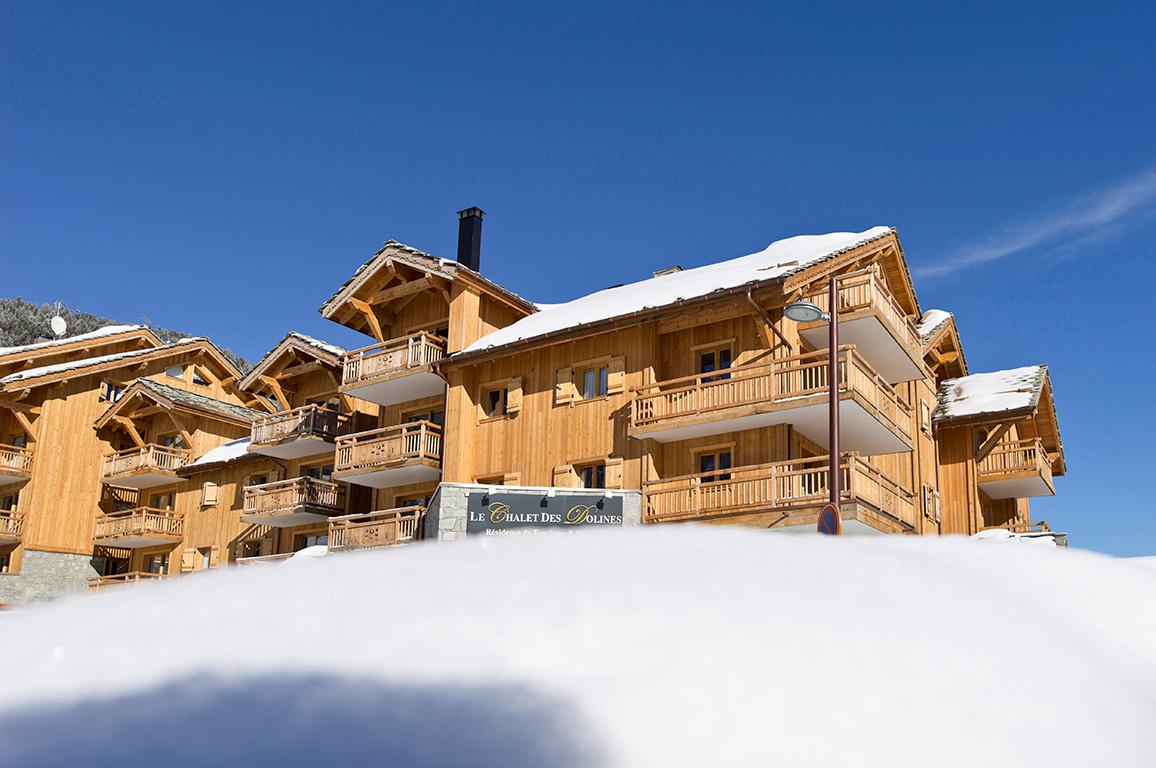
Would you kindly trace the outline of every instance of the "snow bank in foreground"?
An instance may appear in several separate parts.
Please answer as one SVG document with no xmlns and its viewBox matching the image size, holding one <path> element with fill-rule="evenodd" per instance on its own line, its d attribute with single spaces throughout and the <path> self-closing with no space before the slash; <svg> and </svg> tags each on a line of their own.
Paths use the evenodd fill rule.
<svg viewBox="0 0 1156 768">
<path fill-rule="evenodd" d="M 1156 746 L 1156 573 L 1129 562 L 1083 552 L 962 540 L 787 537 L 743 530 L 682 526 L 425 545 L 210 573 L 17 611 L 2 617 L 6 666 L 0 708 L 0 765 L 141 765 L 163 754 L 165 765 L 199 765 L 216 760 L 246 765 L 549 766 L 911 765 L 1150 766 Z"/>
</svg>

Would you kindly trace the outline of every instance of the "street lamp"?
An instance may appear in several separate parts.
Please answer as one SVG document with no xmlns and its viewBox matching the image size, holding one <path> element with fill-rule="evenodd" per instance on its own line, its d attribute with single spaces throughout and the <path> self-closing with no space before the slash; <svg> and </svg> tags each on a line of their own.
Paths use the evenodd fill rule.
<svg viewBox="0 0 1156 768">
<path fill-rule="evenodd" d="M 837 277 L 831 276 L 829 283 L 829 313 L 824 313 L 820 307 L 808 301 L 793 302 L 784 309 L 785 317 L 799 323 L 826 321 L 829 326 L 829 356 L 828 379 L 829 409 L 829 500 L 820 513 L 817 525 L 818 533 L 833 535 L 841 535 L 841 514 L 840 510 L 841 478 L 839 436 L 839 424 L 838 313 Z"/>
</svg>

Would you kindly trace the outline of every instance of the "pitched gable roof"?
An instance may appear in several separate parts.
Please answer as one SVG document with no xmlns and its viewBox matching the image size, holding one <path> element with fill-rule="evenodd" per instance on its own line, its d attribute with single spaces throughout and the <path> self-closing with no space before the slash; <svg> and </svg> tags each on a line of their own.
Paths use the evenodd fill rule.
<svg viewBox="0 0 1156 768">
<path fill-rule="evenodd" d="M 178 405 L 239 422 L 250 423 L 254 420 L 268 415 L 269 413 L 218 399 L 149 379 L 138 379 L 135 385 L 152 394 L 155 399 L 162 399 L 174 405 Z"/>
<path fill-rule="evenodd" d="M 946 380 L 941 384 L 938 394 L 939 403 L 934 413 L 934 420 L 942 422 L 972 420 L 985 417 L 1010 417 L 1033 414 L 1037 407 L 1047 376 L 1047 365 L 1034 365 L 1025 367 L 986 373 L 982 373 Z"/>
<path fill-rule="evenodd" d="M 298 351 L 310 356 L 326 364 L 340 368 L 346 349 L 297 332 L 289 332 L 248 372 L 238 385 L 242 390 L 250 390 L 282 355 Z"/>
<path fill-rule="evenodd" d="M 182 339 L 156 347 L 129 351 L 47 365 L 16 372 L 0 378 L 0 390 L 18 389 L 67 378 L 118 368 L 138 359 L 151 359 L 199 347 L 213 356 L 225 371 L 234 376 L 238 375 L 236 368 L 206 337 L 194 337 Z"/>
<path fill-rule="evenodd" d="M 86 341 L 99 339 L 131 333 L 137 331 L 148 331 L 147 327 L 143 325 L 109 325 L 90 332 L 63 338 L 10 347 L 0 347 L 0 358 L 18 354 L 25 354 Z"/>
<path fill-rule="evenodd" d="M 863 232 L 791 237 L 771 244 L 763 250 L 749 255 L 667 274 L 596 292 L 565 303 L 545 306 L 541 310 L 479 339 L 458 354 L 463 356 L 488 350 L 566 330 L 592 325 L 648 310 L 660 308 L 730 290 L 784 279 L 819 263 L 895 233 L 891 227 L 875 227 Z"/>
</svg>

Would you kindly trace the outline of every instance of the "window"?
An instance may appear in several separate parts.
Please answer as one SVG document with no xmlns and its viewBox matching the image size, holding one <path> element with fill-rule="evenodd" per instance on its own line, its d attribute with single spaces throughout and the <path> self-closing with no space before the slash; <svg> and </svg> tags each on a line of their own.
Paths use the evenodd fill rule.
<svg viewBox="0 0 1156 768">
<path fill-rule="evenodd" d="M 405 421 L 409 423 L 423 421 L 428 421 L 440 426 L 444 426 L 445 420 L 445 411 L 441 409 L 413 413 L 406 416 Z"/>
<path fill-rule="evenodd" d="M 201 547 L 197 549 L 197 554 L 198 568 L 205 571 L 211 567 L 212 559 L 212 547 Z"/>
<path fill-rule="evenodd" d="M 306 475 L 313 479 L 332 483 L 334 467 L 333 465 L 323 465 L 306 469 Z"/>
<path fill-rule="evenodd" d="M 429 496 L 407 497 L 397 496 L 394 500 L 394 507 L 399 508 L 418 506 L 423 508 L 428 507 Z"/>
<path fill-rule="evenodd" d="M 202 386 L 209 386 L 210 382 L 206 379 L 196 367 L 193 367 L 192 372 L 192 383 Z"/>
<path fill-rule="evenodd" d="M 184 367 L 179 365 L 174 365 L 165 369 L 165 375 L 177 379 L 184 379 Z"/>
<path fill-rule="evenodd" d="M 8 440 L 8 445 L 17 448 L 25 448 L 27 445 L 27 436 L 24 434 L 13 434 Z"/>
<path fill-rule="evenodd" d="M 185 448 L 184 439 L 182 435 L 178 434 L 166 434 L 159 437 L 158 441 L 160 445 L 176 449 L 180 449 Z"/>
<path fill-rule="evenodd" d="M 219 486 L 215 483 L 211 481 L 205 481 L 202 487 L 202 491 L 201 506 L 203 507 L 216 505 L 218 501 L 219 490 Z"/>
<path fill-rule="evenodd" d="M 168 493 L 154 494 L 151 498 L 149 505 L 151 508 L 170 511 L 173 509 L 174 495 L 171 491 Z"/>
<path fill-rule="evenodd" d="M 121 384 L 107 380 L 101 382 L 99 398 L 100 402 L 106 402 L 115 403 L 123 396 L 124 388 Z"/>
<path fill-rule="evenodd" d="M 299 551 L 306 548 L 314 546 L 324 546 L 328 544 L 328 537 L 327 533 L 317 533 L 315 534 L 303 534 L 295 537 L 294 551 Z"/>
<path fill-rule="evenodd" d="M 14 494 L 7 494 L 9 495 L 0 496 L 0 511 L 14 511 L 17 509 L 18 495 Z"/>
<path fill-rule="evenodd" d="M 705 374 L 728 369 L 732 366 L 732 350 L 730 346 L 725 346 L 699 352 L 697 361 L 698 373 Z M 721 374 L 717 376 L 704 377 L 703 382 L 729 379 L 729 374 Z"/>
<path fill-rule="evenodd" d="M 578 473 L 581 488 L 606 488 L 606 468 L 605 464 L 596 464 L 594 465 L 588 465 L 576 468 Z"/>
<path fill-rule="evenodd" d="M 262 555 L 264 541 L 260 540 L 247 540 L 240 543 L 238 557 L 246 558 L 251 557 L 258 557 Z"/>
<path fill-rule="evenodd" d="M 580 399 L 591 399 L 606 396 L 608 392 L 608 369 L 606 365 L 583 369 L 580 376 Z"/>
<path fill-rule="evenodd" d="M 728 480 L 732 477 L 728 471 L 732 466 L 732 459 L 731 450 L 726 450 L 710 451 L 699 454 L 698 460 L 699 468 L 699 473 L 703 475 L 699 480 L 703 483 L 718 482 Z"/>
<path fill-rule="evenodd" d="M 508 414 L 508 389 L 504 387 L 498 388 L 489 388 L 483 391 L 482 404 L 484 414 L 486 418 L 497 418 Z"/>
<path fill-rule="evenodd" d="M 163 574 L 167 572 L 168 568 L 168 554 L 152 554 L 145 556 L 143 563 L 143 571 L 155 574 Z"/>
<path fill-rule="evenodd" d="M 0 573 L 9 573 L 11 568 L 11 560 L 12 552 L 6 552 L 4 553 L 0 553 Z"/>
</svg>

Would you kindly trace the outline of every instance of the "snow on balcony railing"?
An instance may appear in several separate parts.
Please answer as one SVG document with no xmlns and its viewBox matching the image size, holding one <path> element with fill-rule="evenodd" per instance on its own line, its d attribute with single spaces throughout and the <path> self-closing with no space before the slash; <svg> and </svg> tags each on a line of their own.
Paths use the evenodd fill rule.
<svg viewBox="0 0 1156 768">
<path fill-rule="evenodd" d="M 410 369 L 421 368 L 444 358 L 446 353 L 446 340 L 422 330 L 410 335 L 393 339 L 346 353 L 343 362 L 343 385 L 356 384 L 394 375 Z"/>
<path fill-rule="evenodd" d="M 762 511 L 809 509 L 818 510 L 828 501 L 828 457 L 813 457 L 732 468 L 643 482 L 644 516 L 645 522 L 659 522 L 755 513 Z M 856 454 L 843 454 L 842 465 L 843 503 L 863 503 L 912 527 L 916 523 L 914 497 L 912 493 Z"/>
<path fill-rule="evenodd" d="M 656 425 L 683 417 L 715 412 L 723 419 L 727 409 L 756 404 L 778 404 L 789 406 L 791 402 L 807 397 L 826 395 L 828 385 L 828 354 L 826 349 L 783 358 L 664 381 L 633 389 L 632 427 Z M 850 345 L 839 348 L 840 393 L 854 392 L 865 401 L 876 416 L 910 440 L 911 407 L 899 398 L 894 387 L 886 381 Z"/>
<path fill-rule="evenodd" d="M 138 448 L 134 448 L 104 456 L 102 462 L 102 475 L 106 478 L 114 477 L 141 471 L 174 472 L 191 461 L 191 451 L 153 444 L 148 444 Z"/>
<path fill-rule="evenodd" d="M 329 522 L 329 550 L 334 551 L 389 546 L 407 543 L 418 538 L 425 511 L 425 507 L 414 506 L 332 518 Z"/>
<path fill-rule="evenodd" d="M 254 421 L 252 427 L 250 445 L 266 445 L 278 443 L 289 438 L 310 437 L 318 437 L 331 442 L 336 436 L 339 416 L 336 411 L 316 404 L 312 404 L 288 411 L 269 415 Z"/>
</svg>

